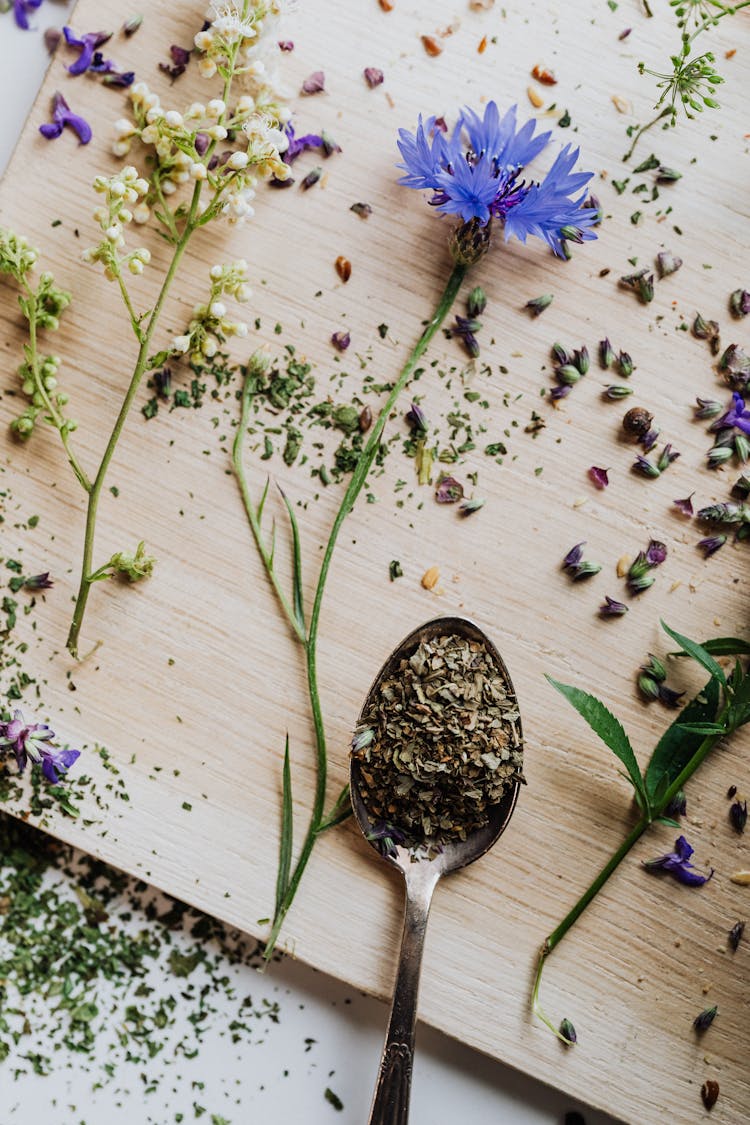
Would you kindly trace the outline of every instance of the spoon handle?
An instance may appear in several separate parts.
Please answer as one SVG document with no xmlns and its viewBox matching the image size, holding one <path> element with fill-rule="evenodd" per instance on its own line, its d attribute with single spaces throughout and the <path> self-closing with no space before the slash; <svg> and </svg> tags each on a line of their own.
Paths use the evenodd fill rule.
<svg viewBox="0 0 750 1125">
<path fill-rule="evenodd" d="M 437 863 L 424 861 L 406 871 L 406 902 L 399 962 L 390 1016 L 368 1125 L 405 1125 L 408 1121 L 417 1010 L 417 999 L 425 935 L 432 895 L 440 874 Z"/>
</svg>

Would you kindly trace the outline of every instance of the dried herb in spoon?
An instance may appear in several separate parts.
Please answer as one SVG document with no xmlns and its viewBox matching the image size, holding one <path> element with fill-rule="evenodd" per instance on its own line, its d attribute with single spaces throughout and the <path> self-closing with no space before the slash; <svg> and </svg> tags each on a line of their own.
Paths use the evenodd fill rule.
<svg viewBox="0 0 750 1125">
<path fill-rule="evenodd" d="M 371 816 L 397 828 L 413 847 L 435 847 L 465 836 L 488 823 L 490 808 L 499 802 L 522 773 L 522 750 L 516 699 L 487 649 L 480 643 L 452 634 L 421 642 L 411 655 L 402 659 L 393 674 L 382 681 L 353 738 L 352 755 L 360 764 L 360 794 Z"/>
</svg>

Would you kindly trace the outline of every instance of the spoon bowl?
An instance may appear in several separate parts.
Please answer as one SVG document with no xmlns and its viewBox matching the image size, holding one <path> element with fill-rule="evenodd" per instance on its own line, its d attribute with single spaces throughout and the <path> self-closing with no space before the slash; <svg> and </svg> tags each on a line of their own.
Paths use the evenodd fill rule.
<svg viewBox="0 0 750 1125">
<path fill-rule="evenodd" d="M 399 870 L 405 881 L 406 903 L 400 956 L 391 1013 L 368 1125 L 407 1125 L 416 1021 L 416 1006 L 426 926 L 434 888 L 441 877 L 468 865 L 486 853 L 496 842 L 507 826 L 514 811 L 521 783 L 520 779 L 513 780 L 499 802 L 489 808 L 487 823 L 467 834 L 465 839 L 449 840 L 431 854 L 416 857 L 411 847 L 395 843 L 384 855 L 378 847 L 376 827 L 378 819 L 368 811 L 360 762 L 354 756 L 350 760 L 351 801 L 355 817 L 365 837 L 385 861 Z M 359 716 L 358 726 L 364 723 L 384 680 L 398 672 L 400 662 L 424 642 L 447 636 L 455 636 L 478 643 L 485 649 L 504 684 L 508 697 L 515 700 L 515 693 L 507 668 L 495 646 L 476 624 L 465 618 L 447 616 L 432 620 L 411 632 L 387 659 L 371 687 Z M 521 741 L 520 717 L 515 726 Z"/>
</svg>

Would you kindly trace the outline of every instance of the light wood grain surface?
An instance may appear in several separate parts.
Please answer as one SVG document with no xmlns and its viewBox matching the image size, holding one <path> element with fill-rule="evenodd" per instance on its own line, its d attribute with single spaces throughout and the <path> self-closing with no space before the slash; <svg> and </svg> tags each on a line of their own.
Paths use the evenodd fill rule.
<svg viewBox="0 0 750 1125">
<path fill-rule="evenodd" d="M 652 131 L 639 148 L 685 173 L 655 204 L 614 192 L 609 180 L 623 178 L 624 126 L 650 113 L 652 86 L 635 71 L 640 57 L 659 65 L 676 43 L 672 17 L 644 18 L 640 3 L 505 5 L 477 14 L 464 2 L 398 3 L 387 15 L 374 0 L 299 4 L 285 33 L 296 49 L 284 63 L 292 92 L 313 69 L 326 71 L 326 93 L 293 102 L 299 130 L 330 129 L 344 150 L 325 164 L 326 180 L 310 191 L 260 192 L 256 220 L 240 230 L 214 226 L 194 241 L 163 321 L 163 338 L 181 331 L 215 261 L 242 255 L 250 262 L 260 327 L 250 335 L 274 349 L 291 342 L 315 364 L 321 394 L 331 374 L 346 369 L 350 389 L 367 373 L 384 382 L 394 376 L 447 276 L 446 224 L 395 181 L 395 133 L 422 112 L 447 115 L 492 97 L 532 115 L 525 91 L 537 61 L 554 68 L 559 83 L 543 93 L 573 120 L 554 140 L 579 144 L 607 216 L 598 241 L 558 263 L 539 245 L 497 244 L 473 275 L 489 294 L 480 362 L 464 376 L 488 400 L 487 433 L 455 474 L 477 470 L 486 508 L 465 522 L 419 489 L 398 508 L 394 484 L 414 471 L 397 450 L 345 526 L 332 570 L 321 629 L 320 675 L 330 746 L 332 796 L 346 780 L 349 732 L 374 673 L 407 629 L 440 612 L 466 612 L 491 634 L 508 663 L 520 700 L 527 740 L 527 787 L 497 851 L 438 890 L 429 933 L 420 1006 L 422 1018 L 484 1051 L 638 1125 L 707 1120 L 698 1092 L 705 1078 L 718 1079 L 722 1093 L 710 1120 L 737 1125 L 750 1116 L 747 943 L 727 953 L 726 932 L 747 911 L 750 889 L 729 883 L 729 873 L 748 865 L 747 844 L 728 828 L 726 788 L 748 785 L 746 733 L 715 754 L 690 787 L 686 830 L 700 865 L 716 866 L 714 880 L 697 891 L 646 876 L 639 861 L 672 846 L 672 829 L 651 830 L 546 966 L 544 1004 L 553 1016 L 574 1021 L 580 1045 L 568 1052 L 528 1013 L 536 950 L 633 823 L 628 788 L 603 748 L 544 681 L 544 672 L 594 690 L 620 715 L 643 759 L 671 716 L 637 699 L 633 675 L 648 651 L 666 652 L 659 616 L 692 635 L 747 634 L 748 546 L 729 546 L 705 563 L 694 545 L 701 532 L 670 510 L 671 501 L 695 490 L 699 504 L 725 499 L 736 471 L 707 472 L 705 427 L 691 421 L 694 396 L 726 397 L 706 347 L 681 329 L 699 311 L 722 322 L 722 343 L 747 341 L 747 328 L 727 316 L 728 292 L 747 282 L 746 119 L 748 20 L 738 15 L 712 36 L 727 79 L 722 111 L 670 132 Z M 131 589 L 103 584 L 92 593 L 83 647 L 102 641 L 94 657 L 74 666 L 63 652 L 83 530 L 83 501 L 51 430 L 25 444 L 3 443 L 4 556 L 20 552 L 29 573 L 49 569 L 57 582 L 37 614 L 26 662 L 41 682 L 41 707 L 97 773 L 93 747 L 104 744 L 122 773 L 130 799 L 87 810 L 95 824 L 52 818 L 51 831 L 260 936 L 273 902 L 283 739 L 290 732 L 299 835 L 312 794 L 312 748 L 300 654 L 280 619 L 246 527 L 228 457 L 237 405 L 232 394 L 198 410 L 133 416 L 116 457 L 101 513 L 97 559 L 144 537 L 159 561 L 153 580 Z M 94 239 L 92 176 L 114 168 L 110 125 L 126 108 L 122 94 L 66 75 L 57 57 L 0 190 L 0 221 L 27 234 L 75 299 L 54 342 L 80 427 L 75 439 L 85 465 L 96 465 L 134 356 L 115 291 L 79 254 Z M 371 992 L 389 992 L 400 923 L 400 889 L 349 825 L 321 839 L 285 929 L 286 945 L 300 957 Z M 131 41 L 116 37 L 107 49 L 180 109 L 200 83 L 190 72 L 173 87 L 155 68 L 171 43 L 187 44 L 202 15 L 200 5 L 143 3 L 145 25 Z M 542 401 L 552 341 L 593 349 L 604 334 L 635 357 L 634 395 L 625 405 L 601 402 L 606 376 L 595 365 L 558 411 Z M 287 471 L 278 452 L 269 463 L 247 462 L 258 490 L 268 468 L 299 506 L 309 595 L 339 490 L 318 491 L 307 467 Z M 628 471 L 634 451 L 618 437 L 619 419 L 632 402 L 647 406 L 682 456 L 659 481 L 645 481 Z M 604 595 L 622 593 L 615 562 L 644 548 L 652 535 L 667 542 L 670 558 L 625 619 L 602 623 L 595 612 Z M 664 245 L 685 258 L 681 272 L 657 284 L 654 303 L 644 308 L 616 286 L 631 257 L 646 266 Z M 95 140 L 83 150 L 69 133 L 49 144 L 36 132 L 57 87 L 94 122 Z M 2 386 L 13 389 L 22 333 L 14 296 L 0 287 Z M 604 569 L 591 583 L 571 586 L 559 570 L 559 559 L 579 539 Z M 120 26 L 123 8 L 112 0 L 80 0 L 73 22 L 78 31 Z M 429 363 L 418 387 L 436 421 L 451 406 L 444 382 Z M 155 264 L 137 284 L 138 305 L 148 305 L 166 251 L 151 237 Z M 440 338 L 429 354 L 441 369 L 466 366 L 458 344 Z M 708 1034 L 696 1040 L 691 1019 L 713 1002 L 721 1013 Z M 547 291 L 555 302 L 537 321 L 520 312 L 525 301 Z M 351 329 L 352 347 L 339 362 L 327 341 L 342 325 Z M 586 477 L 590 464 L 611 467 L 611 487 L 597 493 Z M 451 27 L 438 58 L 428 58 L 419 39 Z M 438 593 L 423 590 L 418 579 L 433 564 L 442 570 Z M 370 91 L 361 78 L 364 66 L 381 66 L 386 82 Z M 352 278 L 342 286 L 333 267 L 339 253 L 352 260 Z M 509 446 L 502 467 L 482 453 L 485 441 Z M 535 409 L 547 423 L 537 438 L 523 431 Z M 681 664 L 671 678 L 689 689 L 700 681 Z M 19 403 L 5 394 L 0 421 L 6 427 Z M 390 583 L 387 563 L 400 558 L 405 577 Z M 374 208 L 366 222 L 349 211 L 357 200 Z M 34 534 L 16 527 L 33 513 L 42 516 Z M 617 113 L 613 94 L 629 103 L 633 115 Z"/>
</svg>

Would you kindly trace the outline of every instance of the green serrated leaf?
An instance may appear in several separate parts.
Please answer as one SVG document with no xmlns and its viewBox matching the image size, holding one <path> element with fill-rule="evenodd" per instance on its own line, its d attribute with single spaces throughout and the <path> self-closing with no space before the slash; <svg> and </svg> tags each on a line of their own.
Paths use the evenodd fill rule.
<svg viewBox="0 0 750 1125">
<path fill-rule="evenodd" d="M 674 721 L 665 731 L 654 750 L 645 773 L 645 783 L 652 804 L 657 805 L 657 793 L 663 794 L 693 756 L 706 735 L 698 731 L 690 731 L 690 727 L 715 727 L 714 721 L 719 705 L 719 686 L 712 678 L 705 686 L 680 712 Z"/>
<path fill-rule="evenodd" d="M 546 675 L 549 683 L 564 696 L 585 720 L 598 736 L 613 752 L 625 767 L 628 777 L 636 792 L 644 809 L 649 805 L 649 797 L 632 746 L 621 723 L 598 698 L 573 686 L 563 684 Z"/>
<path fill-rule="evenodd" d="M 707 641 L 703 642 L 702 647 L 714 656 L 750 655 L 750 642 L 741 639 L 730 637 L 724 638 L 714 638 Z"/>
<path fill-rule="evenodd" d="M 305 622 L 303 598 L 301 552 L 301 547 L 298 523 L 290 503 L 284 491 L 279 487 L 280 492 L 288 514 L 292 531 L 293 545 L 293 603 L 294 613 L 298 623 L 303 631 L 305 630 Z"/>
<path fill-rule="evenodd" d="M 278 918 L 288 887 L 291 863 L 293 840 L 293 815 L 292 792 L 289 746 L 289 738 L 288 733 L 286 737 L 282 779 L 282 817 L 276 889 L 276 904 L 275 913 Z"/>
<path fill-rule="evenodd" d="M 723 670 L 710 653 L 704 646 L 680 634 L 668 626 L 662 619 L 661 625 L 665 632 L 690 656 L 708 671 L 712 678 L 724 686 L 726 685 L 726 677 Z"/>
</svg>

